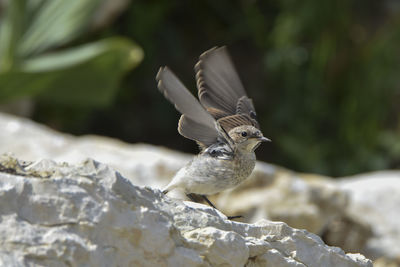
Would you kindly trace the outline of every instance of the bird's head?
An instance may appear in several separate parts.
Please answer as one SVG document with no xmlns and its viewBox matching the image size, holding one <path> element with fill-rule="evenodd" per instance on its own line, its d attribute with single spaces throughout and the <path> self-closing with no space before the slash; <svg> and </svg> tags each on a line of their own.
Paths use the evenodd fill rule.
<svg viewBox="0 0 400 267">
<path fill-rule="evenodd" d="M 227 133 L 237 146 L 240 149 L 245 151 L 250 152 L 254 151 L 259 145 L 262 142 L 270 141 L 271 140 L 265 137 L 264 137 L 260 130 L 253 126 L 249 125 L 241 125 L 243 126 L 238 126 L 232 129 Z"/>
</svg>

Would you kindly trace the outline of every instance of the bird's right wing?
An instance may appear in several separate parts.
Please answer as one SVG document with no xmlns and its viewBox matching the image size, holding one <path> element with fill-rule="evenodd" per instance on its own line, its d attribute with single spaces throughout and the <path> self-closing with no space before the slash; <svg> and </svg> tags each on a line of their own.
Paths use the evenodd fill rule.
<svg viewBox="0 0 400 267">
<path fill-rule="evenodd" d="M 178 130 L 181 135 L 187 138 L 198 142 L 201 148 L 203 149 L 223 139 L 228 143 L 231 143 L 229 136 L 225 132 L 219 124 L 204 108 L 198 101 L 188 90 L 168 67 L 161 67 L 156 77 L 159 89 L 170 102 L 175 105 L 176 109 L 182 113 L 182 115 L 179 121 Z"/>
</svg>

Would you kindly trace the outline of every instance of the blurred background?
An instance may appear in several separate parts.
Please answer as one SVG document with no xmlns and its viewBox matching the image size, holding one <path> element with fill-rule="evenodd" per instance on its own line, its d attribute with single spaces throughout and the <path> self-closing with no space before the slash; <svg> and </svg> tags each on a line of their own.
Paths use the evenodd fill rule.
<svg viewBox="0 0 400 267">
<path fill-rule="evenodd" d="M 197 144 L 180 136 L 176 131 L 179 115 L 157 90 L 155 76 L 160 66 L 168 65 L 194 93 L 196 92 L 193 68 L 200 54 L 214 46 L 227 45 L 235 65 L 249 96 L 253 98 L 262 130 L 273 142 L 257 149 L 258 159 L 281 165 L 299 172 L 310 172 L 333 176 L 341 176 L 381 169 L 400 168 L 400 2 L 395 0 L 374 1 L 370 0 L 306 1 L 283 0 L 279 1 L 240 1 L 86 0 L 75 1 L 53 0 L 0 0 L 0 110 L 28 117 L 60 131 L 77 135 L 94 134 L 109 136 L 133 143 L 142 142 L 165 146 L 190 153 L 197 153 Z"/>
</svg>

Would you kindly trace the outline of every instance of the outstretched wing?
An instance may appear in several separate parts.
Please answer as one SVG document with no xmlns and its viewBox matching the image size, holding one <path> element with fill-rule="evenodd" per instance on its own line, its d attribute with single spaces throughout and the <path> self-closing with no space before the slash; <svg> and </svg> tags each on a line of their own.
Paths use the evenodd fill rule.
<svg viewBox="0 0 400 267">
<path fill-rule="evenodd" d="M 156 77 L 159 89 L 170 102 L 175 105 L 176 109 L 182 113 L 182 115 L 179 121 L 178 130 L 180 134 L 189 139 L 197 141 L 203 149 L 219 141 L 222 139 L 229 143 L 230 139 L 224 132 L 216 121 L 195 98 L 172 72 L 166 67 L 161 67 Z"/>
<path fill-rule="evenodd" d="M 201 54 L 199 61 L 195 67 L 198 92 L 200 102 L 214 118 L 218 120 L 223 128 L 227 131 L 233 127 L 243 125 L 252 125 L 259 128 L 258 122 L 257 122 L 255 109 L 251 99 L 247 97 L 246 93 L 238 75 L 228 54 L 226 47 L 215 47 Z M 224 121 L 220 121 L 223 117 Z"/>
</svg>

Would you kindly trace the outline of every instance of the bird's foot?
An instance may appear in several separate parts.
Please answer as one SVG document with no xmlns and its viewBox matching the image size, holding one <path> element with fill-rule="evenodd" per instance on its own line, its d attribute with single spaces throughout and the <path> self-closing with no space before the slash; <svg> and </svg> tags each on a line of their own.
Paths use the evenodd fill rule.
<svg viewBox="0 0 400 267">
<path fill-rule="evenodd" d="M 215 209 L 218 210 L 208 198 L 204 195 L 202 195 L 203 199 L 211 206 Z M 242 215 L 238 215 L 236 216 L 228 216 L 226 217 L 230 220 L 241 218 L 243 217 Z"/>
<path fill-rule="evenodd" d="M 238 215 L 236 216 L 228 216 L 226 217 L 230 220 L 238 219 L 239 218 L 243 218 L 243 216 L 242 215 Z"/>
<path fill-rule="evenodd" d="M 194 194 L 187 194 L 187 196 L 190 200 L 194 202 L 198 202 L 198 195 Z M 211 207 L 217 210 L 218 210 L 212 202 L 204 195 L 200 195 Z M 226 217 L 230 220 L 238 219 L 239 218 L 243 218 L 243 216 L 242 215 L 238 215 L 236 216 L 228 216 Z"/>
</svg>

